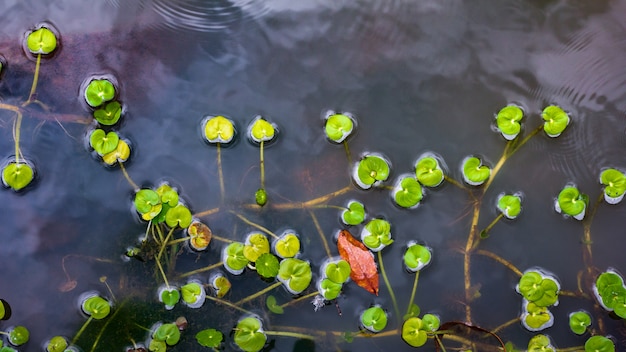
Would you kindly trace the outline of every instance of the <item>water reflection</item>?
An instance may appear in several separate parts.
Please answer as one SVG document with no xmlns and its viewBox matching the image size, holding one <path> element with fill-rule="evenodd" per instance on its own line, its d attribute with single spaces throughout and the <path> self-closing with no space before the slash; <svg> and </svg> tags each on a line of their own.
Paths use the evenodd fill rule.
<svg viewBox="0 0 626 352">
<path fill-rule="evenodd" d="M 35 162 L 40 176 L 34 189 L 24 194 L 0 191 L 4 227 L 0 234 L 0 295 L 14 306 L 12 323 L 30 326 L 33 341 L 42 341 L 54 334 L 72 335 L 84 320 L 71 312 L 76 295 L 87 290 L 106 291 L 98 279 L 105 274 L 117 293 L 139 293 L 147 301 L 153 300 L 150 269 L 137 262 L 122 263 L 118 256 L 146 229 L 129 210 L 132 192 L 118 169 L 107 170 L 93 159 L 80 141 L 88 126 L 70 122 L 89 117 L 78 97 L 80 83 L 93 74 L 112 74 L 118 79 L 128 112 L 119 130 L 136 145 L 127 170 L 142 187 L 166 180 L 176 186 L 196 213 L 220 205 L 215 147 L 206 146 L 198 132 L 203 115 L 226 114 L 242 132 L 255 114 L 265 115 L 280 126 L 280 137 L 265 152 L 265 169 L 270 202 L 305 201 L 351 184 L 343 146 L 329 144 L 323 135 L 321 114 L 330 109 L 355 113 L 360 128 L 348 141 L 355 157 L 368 150 L 386 154 L 394 168 L 389 180 L 412 170 L 416 157 L 428 150 L 443 156 L 454 178 L 460 179 L 459 164 L 466 155 L 479 154 L 494 165 L 505 143 L 491 128 L 495 112 L 510 102 L 523 106 L 525 134 L 540 124 L 540 112 L 547 104 L 558 104 L 571 114 L 573 123 L 557 141 L 538 135 L 503 168 L 486 199 L 480 226 L 486 226 L 497 213 L 489 208 L 500 191 L 525 193 L 524 213 L 514 222 L 501 222 L 481 247 L 503 256 L 522 269 L 539 265 L 557 274 L 563 288 L 577 288 L 576 273 L 581 267 L 581 224 L 563 219 L 552 211 L 553 199 L 566 182 L 574 182 L 594 199 L 600 189 L 597 179 L 602 166 L 626 167 L 623 117 L 626 110 L 626 75 L 622 65 L 626 56 L 625 1 L 519 2 L 406 1 L 364 1 L 357 4 L 338 1 L 146 1 L 135 3 L 113 1 L 96 5 L 67 0 L 44 5 L 30 1 L 8 2 L 1 22 L 0 47 L 8 65 L 0 83 L 2 101 L 18 103 L 27 97 L 34 66 L 17 41 L 28 27 L 47 19 L 60 30 L 64 46 L 57 56 L 42 65 L 38 98 L 51 106 L 51 114 L 39 110 L 24 118 L 22 151 Z M 356 197 L 367 205 L 369 215 L 390 218 L 396 243 L 382 253 L 402 307 L 406 304 L 413 280 L 396 260 L 409 240 L 420 240 L 434 249 L 433 263 L 422 274 L 416 300 L 424 312 L 437 312 L 445 320 L 463 319 L 462 251 L 470 222 L 468 195 L 448 183 L 439 189 L 427 192 L 423 205 L 413 212 L 394 208 L 386 193 L 357 191 L 333 200 L 339 206 Z M 474 303 L 478 323 L 493 327 L 520 313 L 521 299 L 513 290 L 517 277 L 508 271 L 491 270 L 492 260 L 476 256 L 474 279 L 483 296 Z M 305 316 L 308 324 L 341 331 L 356 329 L 359 312 L 371 304 L 392 305 L 384 288 L 377 298 L 349 283 L 339 303 L 343 316 L 331 304 L 315 314 L 307 302 L 283 316 L 271 316 L 272 325 L 299 325 Z M 258 149 L 239 134 L 239 141 L 221 152 L 228 198 L 223 206 L 231 210 L 251 201 L 259 184 Z M 600 206 L 594 227 L 594 259 L 601 270 L 609 264 L 625 272 L 617 244 L 623 207 Z M 292 226 L 305 239 L 303 255 L 316 266 L 326 257 L 310 214 L 300 210 L 271 215 L 268 210 L 252 217 L 273 231 Z M 565 300 L 553 310 L 557 321 L 549 332 L 563 348 L 583 343 L 562 325 L 568 312 L 579 304 Z M 208 218 L 214 234 L 242 241 L 247 229 L 231 215 Z M 187 256 L 176 265 L 181 272 L 214 263 L 222 248 L 214 243 L 207 254 Z M 0 111 L 0 148 L 6 157 L 13 149 L 10 112 Z M 240 288 L 234 301 L 266 284 L 251 273 L 232 279 Z M 334 211 L 316 211 L 320 226 L 330 239 L 341 226 Z M 57 290 L 67 280 L 61 264 L 66 255 L 85 255 L 67 261 L 78 287 L 68 293 Z M 529 336 L 518 326 L 505 336 L 523 347 Z M 290 350 L 298 342 L 277 338 L 274 350 Z M 317 345 L 321 351 L 336 343 L 331 337 Z M 388 348 L 389 344 L 374 339 L 370 347 Z M 291 296 L 279 289 L 275 295 L 282 302 Z M 95 258 L 113 259 L 116 263 L 99 262 Z M 406 347 L 402 341 L 392 341 L 399 348 Z"/>
</svg>

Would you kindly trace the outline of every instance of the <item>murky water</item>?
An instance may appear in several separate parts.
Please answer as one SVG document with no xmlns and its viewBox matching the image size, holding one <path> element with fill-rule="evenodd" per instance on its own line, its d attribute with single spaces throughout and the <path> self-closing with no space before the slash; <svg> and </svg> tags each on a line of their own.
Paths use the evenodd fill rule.
<svg viewBox="0 0 626 352">
<path fill-rule="evenodd" d="M 359 127 L 349 143 L 354 159 L 367 150 L 383 153 L 392 163 L 392 178 L 412 170 L 417 156 L 428 150 L 443 156 L 453 178 L 460 180 L 459 162 L 469 154 L 479 154 L 494 166 L 506 143 L 491 127 L 494 114 L 507 103 L 519 104 L 525 111 L 523 130 L 527 134 L 540 124 L 540 112 L 548 104 L 558 104 L 571 114 L 573 124 L 556 140 L 537 134 L 504 166 L 485 197 L 480 226 L 486 226 L 497 213 L 489 207 L 500 192 L 524 192 L 524 211 L 517 221 L 499 223 L 479 248 L 495 252 L 522 270 L 539 265 L 557 275 L 564 290 L 576 291 L 576 274 L 583 269 L 581 224 L 553 212 L 553 199 L 567 182 L 574 182 L 594 200 L 601 191 L 597 178 L 602 167 L 626 168 L 626 69 L 626 1 L 407 1 L 192 1 L 88 2 L 67 0 L 48 3 L 6 0 L 0 7 L 0 52 L 8 61 L 0 79 L 0 99 L 17 105 L 27 98 L 36 62 L 23 52 L 21 41 L 26 30 L 45 20 L 53 24 L 61 34 L 61 50 L 42 63 L 37 98 L 50 106 L 50 113 L 35 110 L 22 121 L 21 151 L 37 165 L 36 185 L 24 193 L 1 191 L 0 296 L 13 305 L 13 318 L 0 326 L 25 325 L 32 331 L 27 351 L 54 335 L 73 336 L 85 320 L 75 307 L 80 293 L 94 289 L 109 295 L 100 278 L 104 275 L 117 297 L 131 296 L 150 305 L 156 302 L 151 264 L 125 263 L 119 257 L 146 230 L 131 210 L 132 190 L 118 168 L 107 169 L 92 157 L 82 141 L 90 126 L 76 122 L 90 117 L 79 96 L 79 87 L 90 75 L 107 73 L 116 76 L 127 113 L 117 130 L 132 142 L 133 156 L 126 166 L 133 180 L 144 187 L 166 181 L 176 186 L 194 213 L 217 207 L 236 210 L 272 230 L 294 228 L 303 236 L 303 257 L 311 261 L 315 276 L 326 254 L 308 211 L 246 210 L 240 204 L 251 203 L 259 182 L 259 148 L 245 140 L 246 125 L 259 113 L 279 125 L 279 138 L 265 150 L 265 171 L 270 203 L 309 200 L 350 185 L 349 168 L 343 147 L 330 144 L 323 135 L 322 115 L 329 109 L 353 112 Z M 405 272 L 399 260 L 409 239 L 425 242 L 434 249 L 433 263 L 421 273 L 415 302 L 426 312 L 438 313 L 443 321 L 464 320 L 463 254 L 471 218 L 468 194 L 448 184 L 428 193 L 421 207 L 408 211 L 395 208 L 385 190 L 352 191 L 329 202 L 341 206 L 354 197 L 364 202 L 370 216 L 383 216 L 392 223 L 395 244 L 383 251 L 386 268 L 403 312 L 414 278 Z M 276 326 L 321 327 L 341 332 L 357 330 L 359 312 L 375 302 L 394 312 L 386 287 L 376 298 L 350 282 L 338 302 L 343 315 L 331 304 L 315 314 L 310 303 L 300 303 L 279 316 L 262 313 L 269 330 Z M 518 278 L 489 259 L 473 255 L 472 283 L 480 284 L 481 297 L 472 303 L 474 323 L 491 329 L 519 315 L 522 297 L 513 290 Z M 623 233 L 624 206 L 601 204 L 592 225 L 594 265 L 603 270 L 610 266 L 626 274 Z M 205 115 L 224 114 L 237 122 L 238 142 L 222 151 L 227 200 L 221 204 L 216 165 L 216 150 L 202 141 L 199 124 Z M 159 305 L 141 319 L 156 321 L 186 315 L 192 324 L 187 337 L 173 350 L 191 348 L 195 331 L 215 325 L 227 335 L 239 316 L 237 311 L 224 323 L 209 301 L 200 314 L 185 308 L 166 313 Z M 594 310 L 592 301 L 565 296 L 553 311 L 556 325 L 546 331 L 560 348 L 582 345 L 586 339 L 568 332 L 567 315 L 576 309 Z M 249 228 L 226 210 L 205 219 L 217 235 L 242 241 Z M 217 262 L 222 244 L 215 241 L 206 254 L 183 254 L 175 270 L 182 272 Z M 232 302 L 266 286 L 253 272 L 233 279 Z M 0 156 L 8 158 L 13 154 L 12 113 L 0 110 Z M 397 336 L 339 344 L 344 349 L 388 350 L 390 345 L 408 348 Z M 314 212 L 329 240 L 341 227 L 336 210 L 319 209 Z M 500 334 L 523 349 L 531 335 L 517 323 Z M 623 321 L 606 319 L 606 330 L 624 347 Z M 268 350 L 294 350 L 295 338 L 276 338 Z M 330 338 L 307 348 L 324 351 L 334 345 Z M 121 343 L 106 342 L 116 349 L 132 344 L 127 337 Z M 288 294 L 276 289 L 279 302 L 290 299 Z M 67 292 L 67 277 L 78 284 Z M 393 312 L 389 330 L 399 326 Z M 248 307 L 262 312 L 262 301 Z M 139 341 L 146 337 L 139 332 L 129 338 Z"/>
</svg>

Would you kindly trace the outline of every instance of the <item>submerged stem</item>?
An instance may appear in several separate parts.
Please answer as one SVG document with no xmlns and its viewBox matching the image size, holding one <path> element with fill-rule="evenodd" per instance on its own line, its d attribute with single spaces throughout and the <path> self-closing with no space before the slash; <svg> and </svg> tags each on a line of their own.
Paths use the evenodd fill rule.
<svg viewBox="0 0 626 352">
<path fill-rule="evenodd" d="M 321 204 L 326 202 L 331 199 L 344 194 L 352 190 L 352 186 L 346 186 L 346 187 L 311 200 L 304 202 L 291 202 L 287 203 L 275 204 L 272 207 L 276 209 L 288 210 L 291 209 L 304 209 L 316 207 Z"/>
<path fill-rule="evenodd" d="M 93 319 L 93 316 L 90 316 L 81 327 L 79 331 L 77 333 L 72 340 L 70 344 L 75 344 L 77 340 L 78 340 L 89 324 Z"/>
<path fill-rule="evenodd" d="M 278 287 L 283 284 L 279 281 L 275 283 L 256 293 L 244 298 L 238 302 L 234 303 L 235 306 L 239 306 L 264 294 Z"/>
<path fill-rule="evenodd" d="M 319 293 L 319 291 L 316 291 L 300 297 L 299 297 L 281 305 L 279 306 L 282 308 L 284 308 L 297 303 L 303 300 L 313 297 L 317 296 Z"/>
<path fill-rule="evenodd" d="M 200 273 L 212 270 L 223 265 L 223 262 L 220 261 L 220 262 L 198 269 L 181 274 L 179 277 L 182 278 L 194 275 Z"/>
<path fill-rule="evenodd" d="M 238 310 L 244 313 L 251 315 L 253 314 L 252 312 L 231 303 L 227 301 L 214 297 L 210 295 L 206 295 L 206 299 L 208 299 L 220 304 L 222 304 L 234 309 Z"/>
<path fill-rule="evenodd" d="M 264 142 L 265 141 L 261 140 L 260 145 L 260 173 L 261 189 L 265 189 L 265 180 L 264 153 Z"/>
<path fill-rule="evenodd" d="M 490 251 L 484 250 L 478 250 L 477 249 L 476 254 L 485 256 L 490 258 L 500 263 L 513 272 L 520 278 L 523 274 L 518 268 L 511 263 L 505 259 Z"/>
<path fill-rule="evenodd" d="M 311 335 L 304 334 L 292 332 L 282 331 L 265 331 L 263 332 L 267 335 L 274 336 L 279 336 L 292 337 L 296 338 L 301 339 L 315 340 L 315 337 Z"/>
<path fill-rule="evenodd" d="M 21 112 L 17 110 L 17 115 L 16 119 L 14 123 L 14 127 L 13 132 L 15 144 L 15 158 L 16 164 L 20 164 L 20 153 L 19 146 L 20 136 L 20 132 L 21 124 L 23 116 Z"/>
<path fill-rule="evenodd" d="M 412 289 L 410 298 L 408 302 L 406 315 L 407 314 L 410 314 L 411 310 L 411 306 L 413 303 L 415 296 L 416 290 L 418 283 L 420 270 L 415 273 L 415 276 Z"/>
<path fill-rule="evenodd" d="M 319 234 L 323 244 L 328 257 L 330 258 L 332 257 L 329 245 L 322 230 L 318 220 L 313 211 L 309 209 L 309 213 Z"/>
<path fill-rule="evenodd" d="M 141 189 L 140 188 L 130 177 L 123 163 L 124 162 L 119 161 L 118 163 L 123 174 L 128 183 L 129 183 L 135 192 L 139 191 Z"/>
<path fill-rule="evenodd" d="M 24 106 L 25 106 L 32 102 L 35 94 L 38 81 L 41 59 L 41 54 L 40 52 L 37 56 L 35 71 L 32 83 L 31 88 L 28 99 L 24 104 Z"/>
<path fill-rule="evenodd" d="M 225 196 L 225 187 L 224 183 L 222 167 L 221 154 L 221 143 L 218 142 L 216 146 L 217 146 L 217 161 L 218 175 L 220 187 L 220 192 L 221 200 L 223 203 Z"/>
<path fill-rule="evenodd" d="M 229 211 L 247 224 L 256 228 L 266 233 L 276 239 L 280 238 L 278 236 L 268 229 L 262 226 L 251 221 L 242 215 L 233 211 Z"/>
<path fill-rule="evenodd" d="M 215 208 L 207 210 L 194 214 L 195 217 L 202 217 L 211 215 L 216 213 L 220 211 L 220 208 Z"/>
<path fill-rule="evenodd" d="M 394 311 L 397 317 L 401 317 L 400 316 L 399 310 L 396 298 L 393 290 L 389 281 L 384 267 L 382 255 L 382 251 L 378 251 L 377 254 L 381 273 L 391 297 L 392 302 L 394 307 Z"/>
<path fill-rule="evenodd" d="M 503 218 L 504 214 L 505 213 L 500 213 L 484 230 L 480 231 L 480 238 L 485 238 L 487 237 L 490 230 Z M 476 246 L 478 243 L 479 242 L 476 242 Z"/>
<path fill-rule="evenodd" d="M 347 140 L 344 140 L 343 142 L 344 148 L 348 162 L 348 165 L 352 165 L 352 159 L 350 150 L 348 145 Z"/>
</svg>

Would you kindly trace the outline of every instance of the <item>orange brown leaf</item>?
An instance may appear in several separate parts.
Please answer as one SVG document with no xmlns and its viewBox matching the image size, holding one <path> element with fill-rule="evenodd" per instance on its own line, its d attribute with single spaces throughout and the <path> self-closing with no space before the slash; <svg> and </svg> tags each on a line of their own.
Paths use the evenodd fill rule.
<svg viewBox="0 0 626 352">
<path fill-rule="evenodd" d="M 339 253 L 342 259 L 346 260 L 349 264 L 351 268 L 350 278 L 361 287 L 373 294 L 378 295 L 379 285 L 379 277 L 373 254 L 365 247 L 365 245 L 356 239 L 346 230 L 342 230 L 339 234 L 337 244 Z"/>
</svg>

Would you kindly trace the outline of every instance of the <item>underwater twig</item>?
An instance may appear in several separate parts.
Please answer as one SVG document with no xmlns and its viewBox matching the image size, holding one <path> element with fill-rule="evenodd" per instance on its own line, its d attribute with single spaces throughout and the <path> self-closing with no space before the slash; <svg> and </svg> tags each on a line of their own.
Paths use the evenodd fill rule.
<svg viewBox="0 0 626 352">
<path fill-rule="evenodd" d="M 279 237 L 271 231 L 268 229 L 262 226 L 251 221 L 242 215 L 231 210 L 232 211 L 228 211 L 233 214 L 247 224 L 256 228 L 266 233 L 276 239 L 280 238 Z"/>
<path fill-rule="evenodd" d="M 328 257 L 330 258 L 332 257 L 329 245 L 322 230 L 318 220 L 313 211 L 309 209 L 309 213 L 319 234 L 323 244 Z"/>
<path fill-rule="evenodd" d="M 300 302 L 306 299 L 317 296 L 319 293 L 319 291 L 315 291 L 315 292 L 310 293 L 292 300 L 279 306 L 279 307 L 284 308 L 289 306 Z"/>
<path fill-rule="evenodd" d="M 14 139 L 15 143 L 15 161 L 17 165 L 21 162 L 19 161 L 20 155 L 19 145 L 20 139 L 20 132 L 21 124 L 23 116 L 21 112 L 18 109 L 16 119 L 14 123 L 13 134 Z"/>
<path fill-rule="evenodd" d="M 465 299 L 465 322 L 471 322 L 471 306 L 469 303 L 473 300 L 471 293 L 472 292 L 470 271 L 471 253 L 474 248 L 474 243 L 477 237 L 478 231 L 477 223 L 478 223 L 480 212 L 480 202 L 475 202 L 473 205 L 473 214 L 469 233 L 464 253 L 464 277 Z"/>
<path fill-rule="evenodd" d="M 301 339 L 315 340 L 315 337 L 311 335 L 304 334 L 292 332 L 282 331 L 265 331 L 263 332 L 267 335 L 274 336 L 279 336 L 292 337 L 296 338 Z"/>
<path fill-rule="evenodd" d="M 118 162 L 118 163 L 123 174 L 128 183 L 129 183 L 135 192 L 139 191 L 141 189 L 140 188 L 130 177 L 122 161 Z"/>
<path fill-rule="evenodd" d="M 223 265 L 223 262 L 220 261 L 220 262 L 198 269 L 184 273 L 179 276 L 179 278 L 182 278 L 194 275 L 200 273 L 212 270 Z"/>
<path fill-rule="evenodd" d="M 262 290 L 255 293 L 235 303 L 234 304 L 234 305 L 239 306 L 264 294 L 278 287 L 283 284 L 279 281 Z"/>
<path fill-rule="evenodd" d="M 491 330 L 494 334 L 510 326 L 519 322 L 520 321 L 520 317 L 516 317 L 502 324 Z"/>
<path fill-rule="evenodd" d="M 238 310 L 246 314 L 252 315 L 254 314 L 250 311 L 236 305 L 227 301 L 214 297 L 210 295 L 206 295 L 206 299 L 208 299 L 220 304 L 222 304 L 234 309 Z"/>
<path fill-rule="evenodd" d="M 194 214 L 195 217 L 202 217 L 211 215 L 219 212 L 220 210 L 220 208 L 214 208 L 212 209 L 211 209 Z"/>
<path fill-rule="evenodd" d="M 400 314 L 396 298 L 393 290 L 389 281 L 384 267 L 382 255 L 382 251 L 378 251 L 377 254 L 378 258 L 378 262 L 383 279 L 390 294 L 391 299 L 394 307 L 394 311 L 397 317 L 400 317 Z"/>
<path fill-rule="evenodd" d="M 486 250 L 478 250 L 477 249 L 476 254 L 485 256 L 490 258 L 500 263 L 513 272 L 520 278 L 523 274 L 517 267 L 505 259 L 490 251 Z"/>
<path fill-rule="evenodd" d="M 272 207 L 276 209 L 288 210 L 289 209 L 304 209 L 314 207 L 318 205 L 326 202 L 331 199 L 348 192 L 353 189 L 352 186 L 347 186 L 341 189 L 319 197 L 305 202 L 291 202 L 287 203 L 275 204 Z"/>
</svg>

